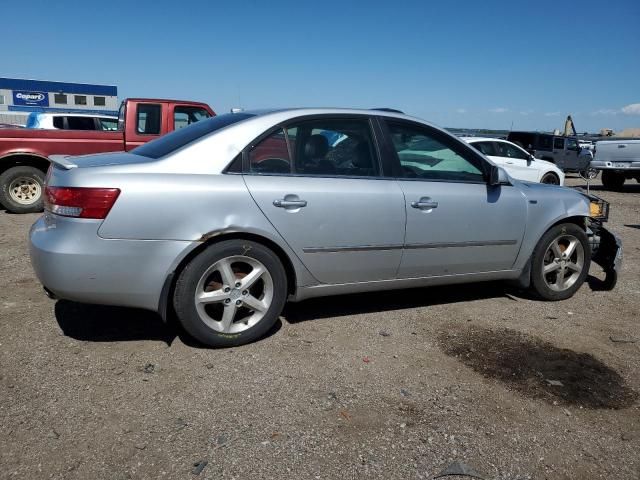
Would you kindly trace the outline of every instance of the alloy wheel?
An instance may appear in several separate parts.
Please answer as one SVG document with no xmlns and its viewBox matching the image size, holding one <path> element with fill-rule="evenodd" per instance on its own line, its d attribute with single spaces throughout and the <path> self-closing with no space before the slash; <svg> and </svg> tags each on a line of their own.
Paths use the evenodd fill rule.
<svg viewBox="0 0 640 480">
<path fill-rule="evenodd" d="M 543 277 L 546 284 L 549 288 L 555 291 L 564 291 L 572 287 L 580 276 L 584 267 L 584 249 L 579 239 L 572 235 L 564 234 L 555 238 L 548 247 L 544 255 L 543 268 Z"/>
<path fill-rule="evenodd" d="M 223 333 L 239 333 L 252 327 L 262 320 L 272 303 L 274 294 L 274 287 L 271 275 L 265 266 L 259 261 L 253 258 L 239 255 L 224 258 L 216 262 L 204 272 L 197 284 L 194 298 L 197 311 L 202 321 L 213 330 Z"/>
</svg>

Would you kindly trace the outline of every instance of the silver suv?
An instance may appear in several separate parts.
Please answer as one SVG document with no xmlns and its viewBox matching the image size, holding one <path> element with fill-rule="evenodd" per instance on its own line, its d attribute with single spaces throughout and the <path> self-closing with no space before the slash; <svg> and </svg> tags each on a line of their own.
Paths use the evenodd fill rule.
<svg viewBox="0 0 640 480">
<path fill-rule="evenodd" d="M 138 307 L 157 311 L 165 317 L 173 310 L 188 333 L 207 345 L 220 346 L 239 345 L 259 338 L 272 327 L 286 302 L 327 295 L 492 280 L 510 280 L 531 289 L 543 300 L 561 300 L 572 296 L 586 279 L 592 257 L 614 278 L 621 259 L 621 242 L 602 226 L 607 206 L 568 188 L 515 181 L 482 154 L 450 134 L 418 119 L 390 111 L 331 109 L 298 109 L 221 115 L 184 128 L 129 152 L 54 159 L 47 179 L 45 213 L 30 229 L 31 261 L 40 280 L 51 296 L 84 302 Z"/>
</svg>

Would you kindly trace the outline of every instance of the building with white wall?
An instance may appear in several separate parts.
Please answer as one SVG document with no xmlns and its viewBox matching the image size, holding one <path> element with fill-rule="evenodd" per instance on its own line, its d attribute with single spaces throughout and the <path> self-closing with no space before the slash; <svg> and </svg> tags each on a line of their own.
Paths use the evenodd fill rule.
<svg viewBox="0 0 640 480">
<path fill-rule="evenodd" d="M 0 77 L 0 123 L 7 123 L 19 125 L 24 125 L 30 112 L 58 112 L 99 113 L 113 115 L 117 115 L 119 106 L 117 95 L 117 87 L 109 85 L 87 84 L 34 80 L 7 78 Z"/>
</svg>

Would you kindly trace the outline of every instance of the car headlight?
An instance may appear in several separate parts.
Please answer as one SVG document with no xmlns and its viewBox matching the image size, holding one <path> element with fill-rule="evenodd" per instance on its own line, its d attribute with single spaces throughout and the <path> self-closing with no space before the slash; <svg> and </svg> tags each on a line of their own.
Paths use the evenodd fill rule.
<svg viewBox="0 0 640 480">
<path fill-rule="evenodd" d="M 602 214 L 602 205 L 599 205 L 601 204 L 595 202 L 591 202 L 590 205 L 590 216 L 593 217 L 600 217 Z"/>
<path fill-rule="evenodd" d="M 594 198 L 590 198 L 590 217 L 597 220 L 606 221 L 609 215 L 609 203 L 597 197 L 592 197 Z"/>
</svg>

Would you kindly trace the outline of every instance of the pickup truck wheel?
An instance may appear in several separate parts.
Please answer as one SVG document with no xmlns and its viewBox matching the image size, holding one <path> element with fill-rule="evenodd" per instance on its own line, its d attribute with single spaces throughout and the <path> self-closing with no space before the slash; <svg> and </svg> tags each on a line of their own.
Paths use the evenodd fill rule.
<svg viewBox="0 0 640 480">
<path fill-rule="evenodd" d="M 544 300 L 556 301 L 570 298 L 583 284 L 588 274 L 591 260 L 591 252 L 587 236 L 583 229 L 574 224 L 567 223 L 555 226 L 544 234 L 536 246 L 532 258 L 531 273 L 532 287 L 535 293 Z"/>
<path fill-rule="evenodd" d="M 40 170 L 34 167 L 26 166 L 17 166 L 8 169 L 0 175 L 0 203 L 9 211 L 13 213 L 29 213 L 42 211 L 43 207 L 44 181 L 44 173 Z"/>
<path fill-rule="evenodd" d="M 226 347 L 242 345 L 258 339 L 266 334 L 276 322 L 285 304 L 287 295 L 287 277 L 283 266 L 277 255 L 266 247 L 258 243 L 244 240 L 228 240 L 212 245 L 189 262 L 178 278 L 173 299 L 175 310 L 181 324 L 189 334 L 204 344 L 215 347 Z"/>
<path fill-rule="evenodd" d="M 601 178 L 603 186 L 608 190 L 621 190 L 624 184 L 625 180 L 625 176 L 614 171 L 604 170 Z"/>
<path fill-rule="evenodd" d="M 560 181 L 559 178 L 556 174 L 552 173 L 547 173 L 541 178 L 540 183 L 546 184 L 559 185 Z"/>
</svg>

